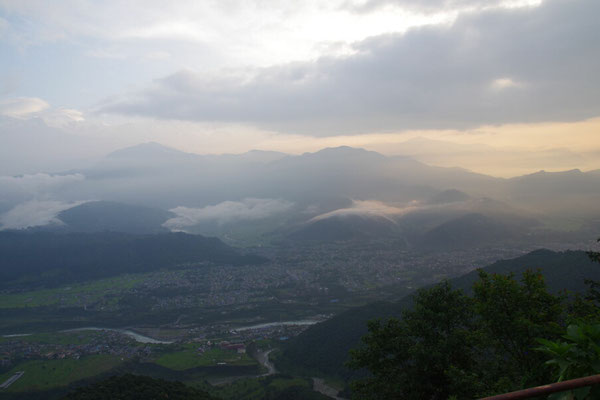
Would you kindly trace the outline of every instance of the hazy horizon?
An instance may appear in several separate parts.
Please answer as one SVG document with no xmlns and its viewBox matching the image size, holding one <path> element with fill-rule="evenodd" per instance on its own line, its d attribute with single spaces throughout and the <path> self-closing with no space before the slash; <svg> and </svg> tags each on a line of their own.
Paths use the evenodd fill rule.
<svg viewBox="0 0 600 400">
<path fill-rule="evenodd" d="M 594 17 L 600 10 L 594 0 L 434 1 L 391 0 L 282 2 L 266 5 L 260 2 L 182 2 L 166 7 L 160 2 L 64 1 L 51 5 L 45 2 L 2 0 L 0 10 L 0 175 L 58 171 L 81 167 L 117 149 L 152 141 L 184 151 L 200 154 L 242 153 L 254 149 L 300 154 L 343 145 L 368 149 L 387 155 L 407 155 L 431 165 L 463 168 L 493 176 L 512 177 L 541 170 L 600 169 L 600 97 L 598 25 Z"/>
</svg>

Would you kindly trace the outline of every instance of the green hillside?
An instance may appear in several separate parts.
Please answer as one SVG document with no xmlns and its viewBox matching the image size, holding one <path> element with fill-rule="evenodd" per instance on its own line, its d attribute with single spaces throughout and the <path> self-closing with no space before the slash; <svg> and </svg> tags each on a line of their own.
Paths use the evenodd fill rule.
<svg viewBox="0 0 600 400">
<path fill-rule="evenodd" d="M 119 377 L 113 377 L 89 386 L 80 388 L 62 398 L 64 400 L 102 400 L 107 399 L 130 400 L 157 400 L 161 399 L 178 400 L 208 400 L 215 399 L 205 392 L 185 385 L 180 382 L 174 382 L 142 376 L 127 374 Z"/>
<path fill-rule="evenodd" d="M 62 234 L 42 232 L 0 232 L 0 288 L 16 287 L 21 288 L 48 287 L 108 277 L 126 273 L 146 272 L 190 263 L 212 263 L 234 265 L 258 264 L 267 260 L 257 256 L 243 255 L 218 239 L 180 233 L 172 233 L 152 235 L 139 235 L 111 232 L 94 233 Z"/>
</svg>

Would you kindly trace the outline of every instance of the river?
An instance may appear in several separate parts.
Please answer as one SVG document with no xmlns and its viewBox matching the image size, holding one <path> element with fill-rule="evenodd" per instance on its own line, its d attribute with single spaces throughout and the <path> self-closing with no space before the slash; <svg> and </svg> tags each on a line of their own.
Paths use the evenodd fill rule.
<svg viewBox="0 0 600 400">
<path fill-rule="evenodd" d="M 102 331 L 102 330 L 118 332 L 128 336 L 141 343 L 158 344 L 172 344 L 174 341 L 164 341 L 145 336 L 133 331 L 126 329 L 103 328 L 97 327 L 83 327 L 79 328 L 64 330 L 60 332 L 73 332 L 90 330 L 97 331 Z"/>
<path fill-rule="evenodd" d="M 254 325 L 241 327 L 232 329 L 232 331 L 242 331 L 256 329 L 262 329 L 277 326 L 284 326 L 307 325 L 313 325 L 323 321 L 317 320 L 299 320 L 297 321 L 293 321 L 275 322 L 265 323 Z"/>
</svg>

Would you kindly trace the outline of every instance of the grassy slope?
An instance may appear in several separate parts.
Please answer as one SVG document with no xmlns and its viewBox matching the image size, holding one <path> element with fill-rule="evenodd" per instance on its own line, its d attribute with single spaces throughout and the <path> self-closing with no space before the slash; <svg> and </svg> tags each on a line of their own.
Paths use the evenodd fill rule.
<svg viewBox="0 0 600 400">
<path fill-rule="evenodd" d="M 20 363 L 13 368 L 7 373 L 1 375 L 0 380 L 2 382 L 18 371 L 25 371 L 24 375 L 7 389 L 8 392 L 40 391 L 67 386 L 71 383 L 80 380 L 88 378 L 101 374 L 110 370 L 122 363 L 120 357 L 109 355 L 91 355 L 77 360 L 73 359 L 53 360 L 33 360 Z"/>
</svg>

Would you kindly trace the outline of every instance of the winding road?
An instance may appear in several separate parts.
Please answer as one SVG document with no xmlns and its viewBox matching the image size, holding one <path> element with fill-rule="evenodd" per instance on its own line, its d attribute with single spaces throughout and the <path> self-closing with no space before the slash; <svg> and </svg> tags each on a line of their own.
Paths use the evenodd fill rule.
<svg viewBox="0 0 600 400">
<path fill-rule="evenodd" d="M 313 390 L 331 398 L 337 400 L 347 400 L 338 396 L 339 391 L 336 389 L 326 384 L 322 378 L 313 377 Z"/>
<path fill-rule="evenodd" d="M 258 351 L 256 354 L 256 359 L 261 365 L 267 369 L 266 373 L 259 375 L 246 375 L 232 376 L 218 379 L 208 380 L 210 384 L 215 385 L 221 385 L 228 384 L 237 380 L 245 378 L 257 378 L 269 376 L 274 374 L 277 372 L 273 364 L 269 359 L 269 354 L 276 349 L 271 349 L 266 351 Z"/>
<path fill-rule="evenodd" d="M 269 359 L 269 355 L 276 349 L 271 349 L 265 352 L 257 352 L 257 359 L 261 365 L 265 367 L 268 371 L 264 374 L 260 375 L 260 377 L 262 377 L 272 375 L 276 373 L 276 370 L 274 366 L 270 360 Z"/>
</svg>

